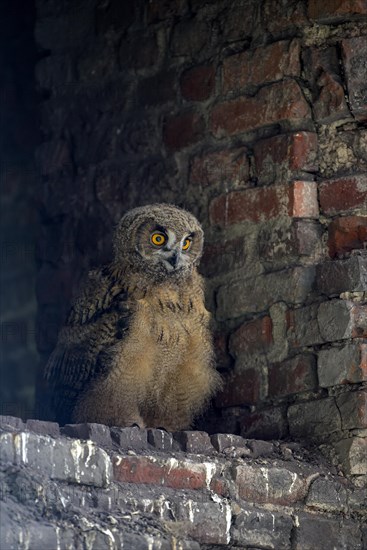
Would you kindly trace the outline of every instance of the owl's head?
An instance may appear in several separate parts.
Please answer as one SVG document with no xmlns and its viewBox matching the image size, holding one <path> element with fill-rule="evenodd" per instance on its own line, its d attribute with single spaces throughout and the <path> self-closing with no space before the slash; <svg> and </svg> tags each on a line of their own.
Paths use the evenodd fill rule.
<svg viewBox="0 0 367 550">
<path fill-rule="evenodd" d="M 133 209 L 125 214 L 116 228 L 114 243 L 115 258 L 117 262 L 132 269 L 136 272 L 141 272 L 155 278 L 180 277 L 190 274 L 194 266 L 198 265 L 203 249 L 203 231 L 197 219 L 189 212 L 170 204 L 154 204 Z"/>
</svg>

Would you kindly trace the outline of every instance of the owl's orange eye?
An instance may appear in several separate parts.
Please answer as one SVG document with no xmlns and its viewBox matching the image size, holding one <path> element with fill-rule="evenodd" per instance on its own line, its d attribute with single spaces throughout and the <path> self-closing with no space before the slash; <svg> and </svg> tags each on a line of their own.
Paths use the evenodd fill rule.
<svg viewBox="0 0 367 550">
<path fill-rule="evenodd" d="M 186 238 L 183 243 L 182 248 L 182 250 L 188 250 L 191 245 L 192 240 L 190 238 Z"/>
<path fill-rule="evenodd" d="M 151 242 L 156 246 L 163 246 L 166 242 L 167 239 L 165 235 L 159 232 L 156 232 L 151 235 Z"/>
</svg>

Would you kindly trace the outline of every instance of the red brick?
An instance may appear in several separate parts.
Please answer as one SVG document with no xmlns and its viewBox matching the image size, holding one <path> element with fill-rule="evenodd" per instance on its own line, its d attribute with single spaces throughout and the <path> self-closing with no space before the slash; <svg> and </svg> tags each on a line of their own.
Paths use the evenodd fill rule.
<svg viewBox="0 0 367 550">
<path fill-rule="evenodd" d="M 223 93 L 242 91 L 251 85 L 257 85 L 280 80 L 287 76 L 300 76 L 300 46 L 297 40 L 291 41 L 280 41 L 265 47 L 258 48 L 254 50 L 249 50 L 231 56 L 225 59 L 223 63 Z"/>
<path fill-rule="evenodd" d="M 321 2 L 318 0 L 310 0 L 308 3 L 308 14 L 310 18 L 323 21 L 331 21 L 342 18 L 345 19 L 349 15 L 360 15 L 367 14 L 367 5 L 365 0 L 325 0 Z"/>
<path fill-rule="evenodd" d="M 217 395 L 216 404 L 219 407 L 230 407 L 256 403 L 261 400 L 262 384 L 261 373 L 255 369 L 251 368 L 239 373 L 235 373 L 229 376 L 224 381 L 224 389 Z"/>
<path fill-rule="evenodd" d="M 323 212 L 330 215 L 344 212 L 348 212 L 359 209 L 363 211 L 367 209 L 367 176 L 363 173 L 362 175 L 350 176 L 328 180 L 320 184 L 319 189 L 319 195 L 320 205 Z"/>
<path fill-rule="evenodd" d="M 223 102 L 215 106 L 212 111 L 210 119 L 210 128 L 215 137 L 222 137 L 228 135 L 233 135 L 270 125 L 286 121 L 289 122 L 298 122 L 306 118 L 310 118 L 310 109 L 306 101 L 298 84 L 292 80 L 287 80 L 263 88 L 253 97 L 241 97 L 235 100 Z"/>
<path fill-rule="evenodd" d="M 163 140 L 168 150 L 179 150 L 200 140 L 203 136 L 205 128 L 205 123 L 202 117 L 198 113 L 192 112 L 188 112 L 167 118 L 163 127 Z"/>
<path fill-rule="evenodd" d="M 367 40 L 366 36 L 359 37 L 343 40 L 342 46 L 344 65 L 344 69 L 347 82 L 349 101 L 353 114 L 359 119 L 364 120 L 367 118 L 367 106 L 366 77 L 365 73 L 367 53 Z M 365 13 L 367 13 L 367 3 L 364 1 L 365 9 Z"/>
<path fill-rule="evenodd" d="M 280 135 L 258 141 L 254 146 L 255 172 L 256 176 L 261 183 L 271 184 L 275 181 L 283 182 L 294 174 L 300 171 L 313 172 L 317 172 L 317 151 L 318 145 L 317 138 L 317 134 L 309 132 L 297 132 L 297 133 L 286 135 Z"/>
<path fill-rule="evenodd" d="M 340 256 L 353 250 L 366 248 L 367 244 L 367 217 L 363 216 L 348 216 L 333 220 L 329 225 L 328 230 L 328 242 L 329 254 L 331 258 Z"/>
<path fill-rule="evenodd" d="M 270 398 L 295 394 L 304 391 L 316 390 L 317 386 L 316 361 L 314 355 L 300 355 L 281 363 L 269 365 L 269 371 L 268 390 Z"/>
<path fill-rule="evenodd" d="M 215 86 L 215 68 L 211 65 L 203 65 L 198 67 L 190 68 L 181 75 L 180 84 L 183 97 L 188 100 L 197 101 L 202 101 L 208 99 L 213 94 Z"/>
<path fill-rule="evenodd" d="M 342 421 L 342 429 L 363 429 L 367 428 L 367 390 L 361 390 L 363 391 L 349 392 L 343 394 L 336 398 Z"/>
<path fill-rule="evenodd" d="M 222 368 L 225 367 L 230 367 L 232 360 L 229 354 L 228 347 L 228 335 L 223 332 L 223 330 L 214 334 L 213 339 L 214 351 L 215 349 L 216 364 Z"/>
<path fill-rule="evenodd" d="M 204 465 L 192 463 L 188 461 L 178 461 L 173 458 L 165 460 L 161 460 L 156 458 L 143 456 L 123 456 L 116 456 L 113 463 L 114 471 L 114 476 L 116 481 L 131 483 L 161 485 L 178 489 L 201 489 L 206 487 L 207 473 Z"/>
<path fill-rule="evenodd" d="M 234 191 L 214 198 L 211 203 L 209 210 L 211 223 L 225 226 L 246 221 L 255 222 L 272 219 L 281 216 L 288 216 L 300 218 L 313 218 L 318 216 L 317 190 L 315 182 L 307 182 L 297 181 L 287 186 L 253 188 L 239 191 Z"/>
<path fill-rule="evenodd" d="M 265 352 L 269 351 L 273 343 L 272 327 L 272 319 L 268 316 L 244 323 L 233 333 L 230 339 L 230 349 L 234 356 L 237 356 L 243 353 L 251 354 L 259 352 Z"/>
<path fill-rule="evenodd" d="M 249 160 L 247 154 L 247 149 L 243 147 L 232 149 L 226 149 L 219 151 L 205 154 L 200 156 L 196 156 L 191 160 L 190 171 L 190 183 L 194 185 L 204 186 L 224 184 L 227 188 L 243 186 L 248 183 L 249 175 Z"/>
</svg>

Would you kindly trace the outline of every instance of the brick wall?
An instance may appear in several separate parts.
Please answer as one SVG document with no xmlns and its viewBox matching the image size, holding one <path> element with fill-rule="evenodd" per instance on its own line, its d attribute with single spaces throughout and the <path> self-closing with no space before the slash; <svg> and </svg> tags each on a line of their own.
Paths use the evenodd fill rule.
<svg viewBox="0 0 367 550">
<path fill-rule="evenodd" d="M 45 359 L 50 353 L 74 291 L 86 269 L 110 259 L 112 226 L 129 207 L 164 200 L 186 207 L 199 217 L 206 231 L 206 247 L 201 269 L 208 281 L 208 305 L 215 318 L 218 365 L 227 383 L 204 424 L 207 430 L 239 433 L 246 437 L 307 439 L 322 444 L 333 443 L 345 470 L 365 481 L 367 475 L 366 338 L 367 128 L 366 66 L 367 46 L 367 9 L 364 3 L 262 0 L 200 2 L 183 0 L 124 3 L 117 1 L 51 2 L 39 0 L 36 39 L 47 54 L 37 66 L 38 83 L 48 96 L 41 106 L 45 140 L 37 153 L 43 182 L 40 206 L 43 217 L 37 292 L 39 307 L 39 349 Z"/>
<path fill-rule="evenodd" d="M 126 548 L 137 550 L 191 550 L 228 548 L 290 550 L 321 550 L 326 548 L 363 550 L 367 543 L 365 489 L 354 487 L 318 455 L 307 451 L 297 444 L 245 439 L 239 436 L 226 434 L 209 435 L 203 432 L 180 432 L 172 434 L 159 430 L 141 430 L 137 428 L 109 428 L 96 424 L 67 425 L 60 432 L 58 424 L 29 420 L 26 425 L 15 417 L 0 417 L 1 550 L 19 549 L 40 550 L 79 548 L 94 550 Z"/>
</svg>

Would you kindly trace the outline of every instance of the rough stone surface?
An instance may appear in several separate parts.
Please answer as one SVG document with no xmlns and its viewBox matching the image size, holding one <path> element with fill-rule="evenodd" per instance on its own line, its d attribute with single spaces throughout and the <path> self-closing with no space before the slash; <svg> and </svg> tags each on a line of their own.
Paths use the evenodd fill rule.
<svg viewBox="0 0 367 550">
<path fill-rule="evenodd" d="M 201 441 L 202 450 L 188 453 L 181 450 L 163 449 L 161 445 L 133 451 L 93 442 L 89 439 L 81 440 L 64 435 L 46 436 L 30 430 L 18 429 L 1 417 L 1 432 L 0 481 L 2 489 L 0 497 L 0 545 L 2 549 L 22 548 L 26 540 L 29 549 L 46 550 L 53 548 L 91 548 L 96 550 L 126 548 L 168 550 L 175 546 L 184 550 L 234 547 L 259 548 L 282 549 L 327 547 L 328 539 L 338 548 L 338 541 L 342 541 L 342 548 L 362 549 L 362 529 L 366 516 L 365 491 L 354 487 L 314 450 L 310 452 L 300 445 L 289 443 L 280 447 L 278 442 L 247 440 L 231 434 L 217 434 L 210 436 L 215 449 L 208 443 L 209 435 L 201 432 L 177 432 L 174 437 L 186 444 Z M 93 435 L 96 425 L 69 425 L 67 431 L 79 435 L 83 428 Z M 160 430 L 148 430 L 148 438 L 153 443 L 157 440 Z M 105 469 L 112 461 L 114 465 L 113 471 Z"/>
</svg>

